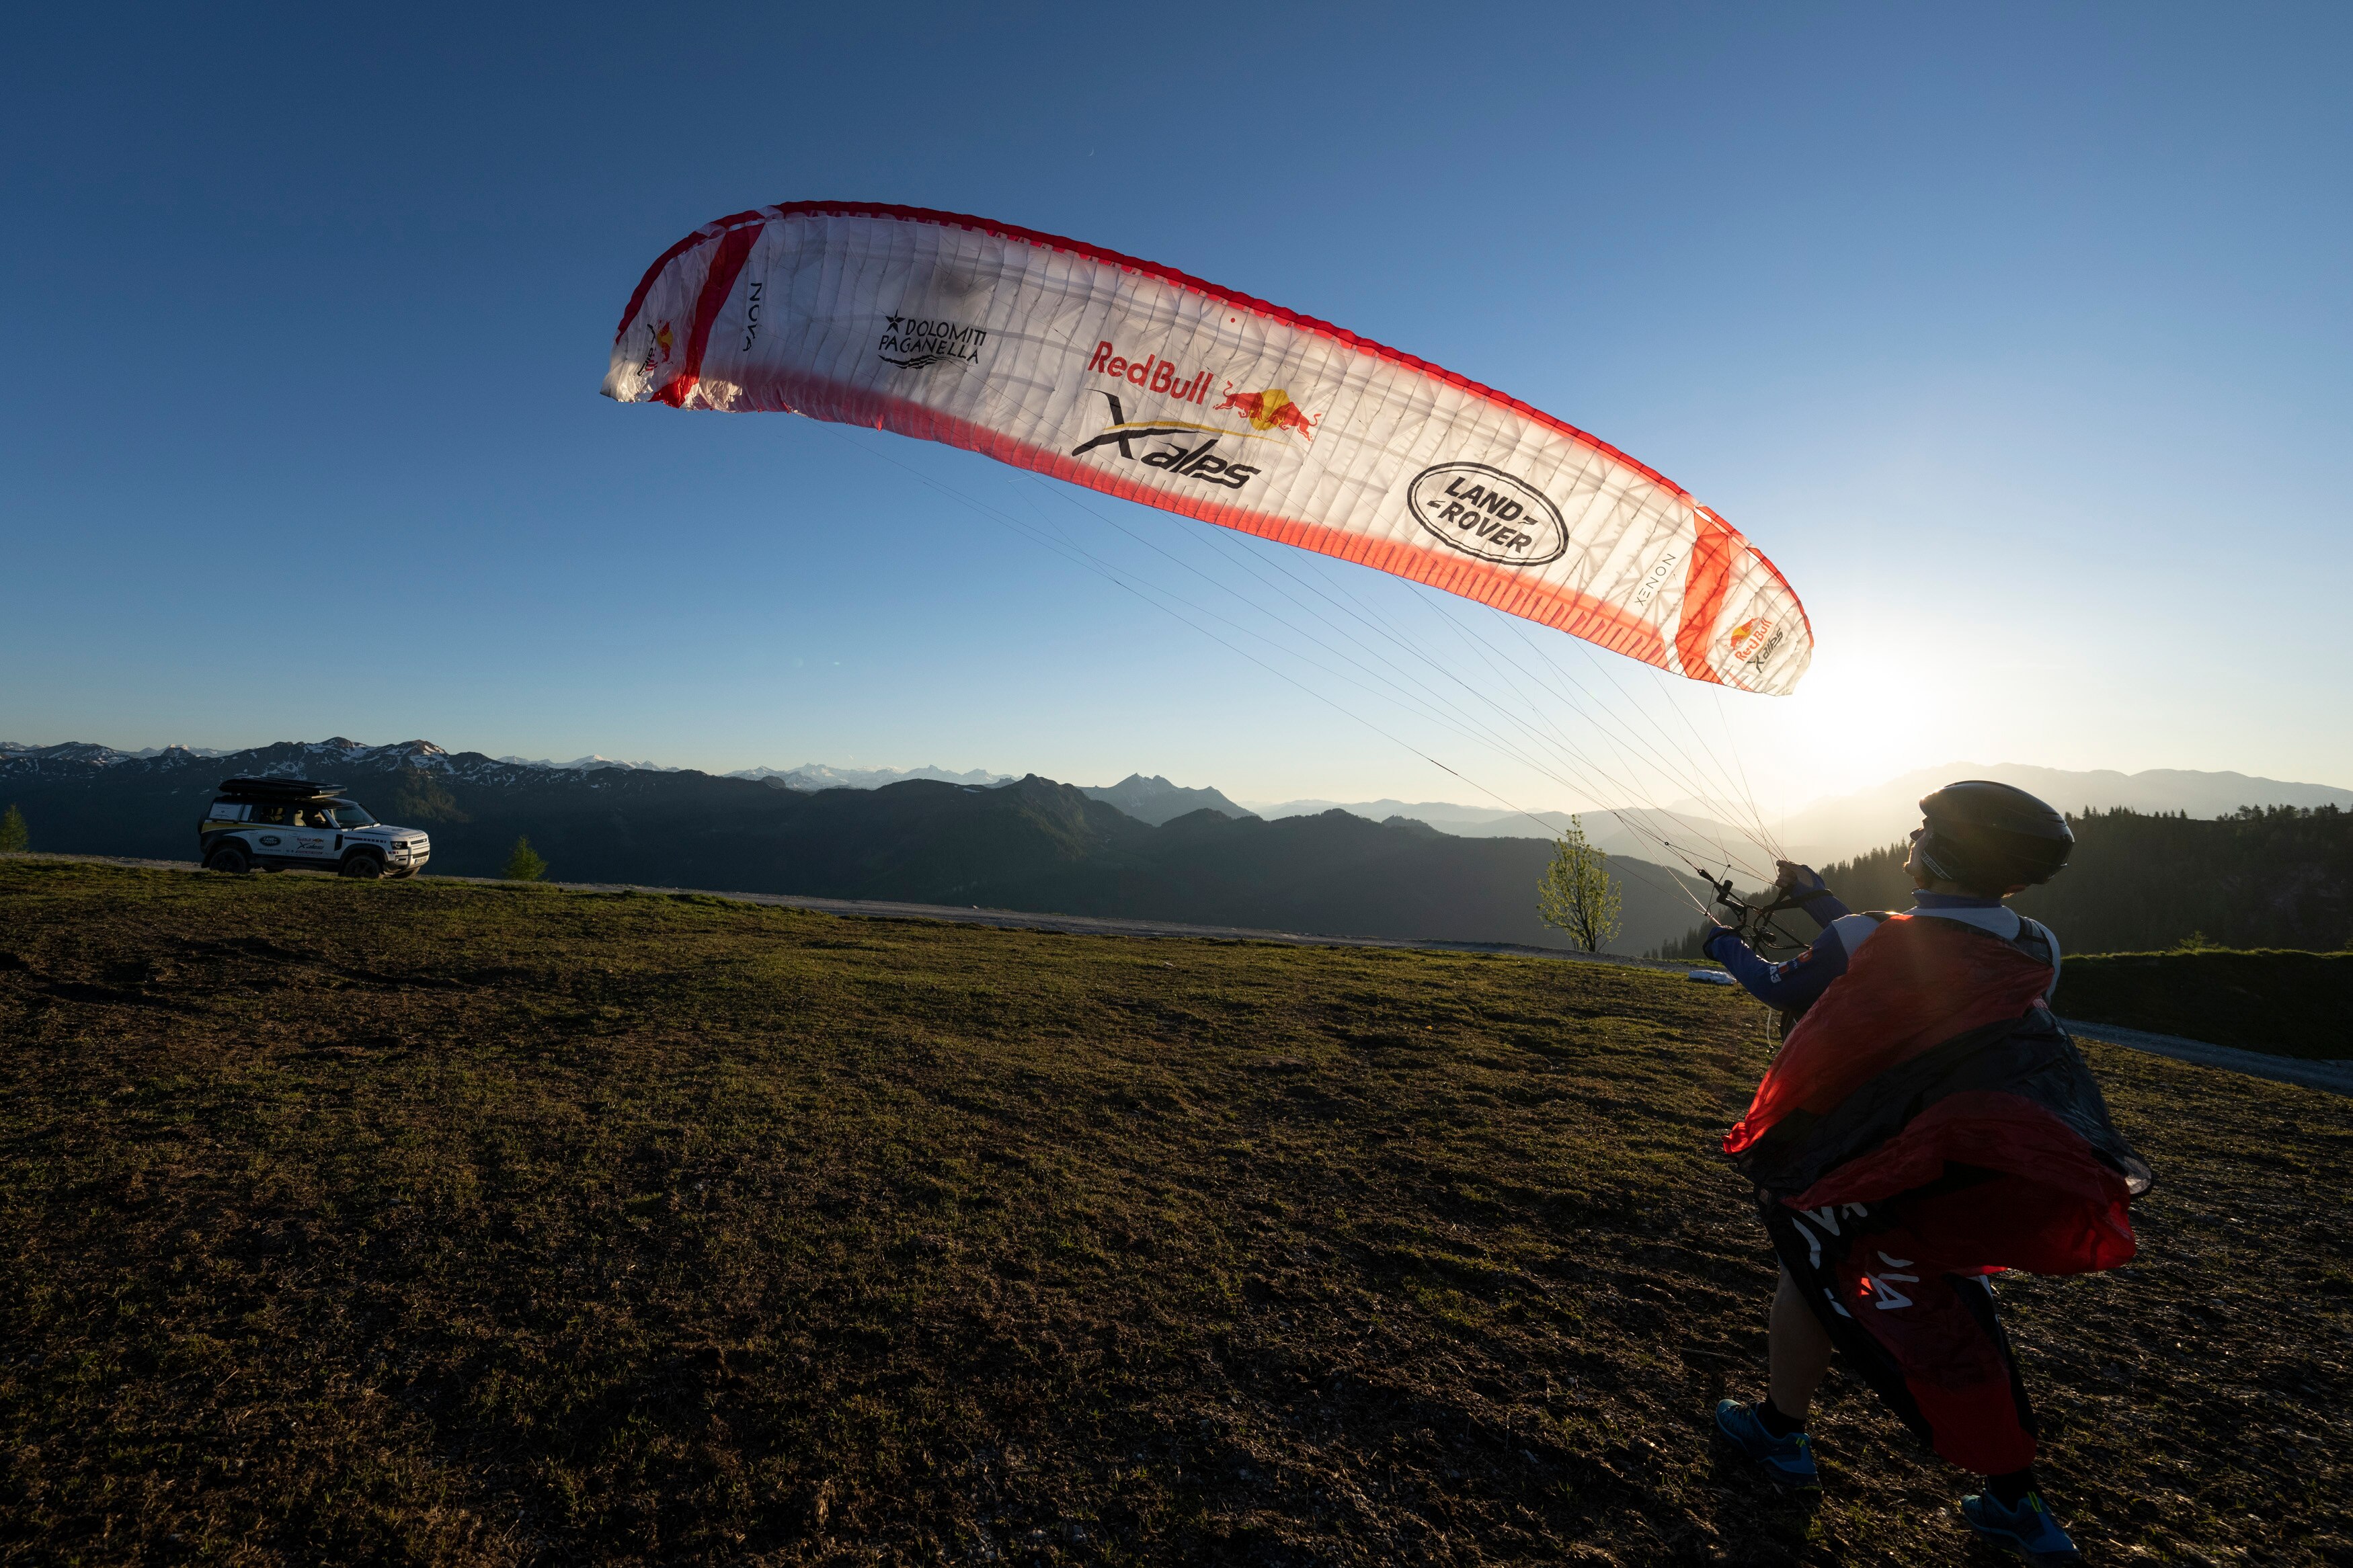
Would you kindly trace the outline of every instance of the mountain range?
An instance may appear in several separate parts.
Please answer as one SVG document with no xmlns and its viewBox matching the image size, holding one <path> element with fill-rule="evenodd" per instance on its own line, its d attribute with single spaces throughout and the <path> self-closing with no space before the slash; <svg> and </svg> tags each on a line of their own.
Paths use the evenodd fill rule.
<svg viewBox="0 0 2353 1568">
<path fill-rule="evenodd" d="M 721 776 L 774 783 L 776 786 L 811 792 L 829 788 L 870 789 L 913 779 L 988 785 L 1009 782 L 1012 776 L 975 770 L 958 773 L 930 765 L 907 770 L 838 768 L 822 763 L 807 763 L 789 770 L 761 766 L 732 771 Z M 553 770 L 591 771 L 607 769 L 676 773 L 690 770 L 647 761 L 631 762 L 592 753 L 565 763 L 508 755 L 494 759 L 503 763 Z"/>
<path fill-rule="evenodd" d="M 2139 814 L 2183 814 L 2195 818 L 2218 818 L 2248 807 L 2353 807 L 2353 791 L 2327 785 L 2285 782 L 2233 773 L 2154 769 L 2131 774 L 2109 770 L 2079 772 L 2012 763 L 1955 763 L 1908 773 L 1862 791 L 1814 803 L 1777 824 L 1777 835 L 1796 858 L 1818 863 L 1864 854 L 1902 839 L 1920 822 L 1916 801 L 1943 784 L 1961 779 L 1986 779 L 2018 786 L 2072 815 L 2121 808 Z"/>
<path fill-rule="evenodd" d="M 1944 784 L 1968 778 L 1989 779 L 2021 787 L 2071 814 L 2117 809 L 2216 819 L 2247 807 L 2353 807 L 2353 790 L 2222 772 L 2172 770 L 2077 772 L 2021 764 L 1957 762 L 1911 773 L 1859 792 L 1818 801 L 1770 825 L 1775 841 L 1793 858 L 1817 864 L 1853 858 L 1901 839 L 1919 822 L 1917 800 Z M 1728 857 L 1764 866 L 1775 858 L 1757 829 L 1744 830 L 1723 820 L 1724 807 L 1684 802 L 1673 810 L 1593 808 L 1579 814 L 1588 838 L 1607 852 L 1663 858 L 1659 837 L 1687 846 L 1705 862 Z M 1268 819 L 1338 809 L 1376 821 L 1403 816 L 1461 837 L 1530 836 L 1538 821 L 1557 833 L 1570 814 L 1552 811 L 1530 813 L 1441 802 L 1339 802 L 1316 799 L 1259 805 L 1253 808 Z"/>
<path fill-rule="evenodd" d="M 208 759 L 177 747 L 143 759 L 86 746 L 0 752 L 0 804 L 16 804 L 30 822 L 34 849 L 182 859 L 194 855 L 195 825 L 224 776 L 301 776 L 340 785 L 386 820 L 432 834 L 432 872 L 495 876 L 517 837 L 527 836 L 562 880 L 800 893 L 1360 935 L 1567 945 L 1535 917 L 1535 883 L 1552 850 L 1545 839 L 1458 838 L 1409 820 L 1376 823 L 1339 810 L 1273 822 L 1205 806 L 1147 823 L 1081 789 L 1035 775 L 996 785 L 915 778 L 872 788 L 804 789 L 688 770 L 554 767 L 445 751 L 423 741 L 374 747 L 342 739 L 261 747 Z M 1694 918 L 1690 879 L 1630 859 L 1612 863 L 1624 902 L 1624 926 L 1612 950 L 1634 954 L 1675 939 Z M 1133 777 L 1107 790 L 1166 805 L 1178 786 Z"/>
<path fill-rule="evenodd" d="M 786 771 L 763 767 L 733 771 L 723 776 L 772 783 L 777 786 L 807 792 L 834 788 L 873 789 L 913 779 L 989 787 L 1011 782 L 1013 776 L 975 769 L 958 773 L 929 765 L 906 770 L 839 768 L 821 763 L 807 763 Z"/>
<path fill-rule="evenodd" d="M 1820 864 L 1868 852 L 1902 838 L 1917 822 L 1916 799 L 1942 784 L 1961 778 L 1985 778 L 2015 784 L 2071 813 L 2116 809 L 2213 818 L 2250 806 L 2353 807 L 2353 790 L 2226 772 L 2175 770 L 2071 771 L 2023 764 L 1957 762 L 1920 770 L 1851 794 L 1817 801 L 1770 825 L 1774 840 L 1795 858 Z M 1114 785 L 1081 787 L 1089 795 L 1154 826 L 1192 810 L 1208 808 L 1235 818 L 1254 816 L 1271 821 L 1338 810 L 1377 823 L 1402 817 L 1458 837 L 1531 837 L 1565 829 L 1572 814 L 1438 801 L 1297 799 L 1277 803 L 1240 802 L 1213 787 L 1182 787 L 1163 777 L 1133 773 Z M 1607 853 L 1662 859 L 1662 837 L 1687 847 L 1712 869 L 1727 858 L 1762 866 L 1775 858 L 1762 842 L 1763 823 L 1744 830 L 1725 819 L 1737 814 L 1720 805 L 1682 801 L 1670 808 L 1588 808 L 1577 814 L 1588 839 Z M 1014 775 L 980 770 L 845 768 L 813 763 L 788 769 L 758 766 L 720 774 L 806 793 L 835 788 L 872 789 L 914 779 L 992 787 L 1013 782 Z M 216 759 L 229 752 L 176 746 L 126 752 L 88 742 L 38 747 L 0 741 L 0 758 L 72 758 L 100 764 L 174 755 Z M 590 754 L 565 763 L 510 756 L 487 760 L 526 769 L 688 773 L 691 770 Z"/>
<path fill-rule="evenodd" d="M 1113 786 L 1082 786 L 1083 793 L 1092 799 L 1109 804 L 1130 816 L 1155 826 L 1195 811 L 1208 809 L 1234 819 L 1258 816 L 1239 805 L 1214 788 L 1190 788 L 1176 785 L 1165 777 L 1131 774 Z"/>
<path fill-rule="evenodd" d="M 762 766 L 733 771 L 720 776 L 776 783 L 780 787 L 811 792 L 829 788 L 870 789 L 912 779 L 991 785 L 1010 782 L 1013 776 L 976 770 L 956 773 L 930 765 L 906 770 L 839 768 L 820 763 L 807 763 L 789 770 Z M 67 742 L 45 747 L 0 741 L 0 757 L 76 759 L 105 765 L 115 762 L 151 759 L 173 752 L 211 760 L 232 754 L 221 749 L 174 745 L 125 751 L 92 742 Z M 690 770 L 645 760 L 634 762 L 591 753 L 565 762 L 505 755 L 491 760 L 501 763 L 540 770 L 586 772 L 607 770 L 677 773 Z M 1236 806 L 1229 814 L 1245 815 Z"/>
<path fill-rule="evenodd" d="M 1340 803 L 1319 800 L 1298 800 L 1259 807 L 1259 814 L 1271 820 L 1338 809 L 1371 820 L 1404 819 L 1421 822 L 1443 833 L 1464 837 L 1529 837 L 1559 834 L 1577 822 L 1588 842 L 1608 854 L 1662 861 L 1671 859 L 1674 847 L 1684 847 L 1694 861 L 1712 872 L 1727 865 L 1769 868 L 1776 857 L 1750 832 L 1730 826 L 1704 809 L 1596 808 L 1577 813 L 1476 807 L 1444 802 L 1381 801 Z"/>
</svg>

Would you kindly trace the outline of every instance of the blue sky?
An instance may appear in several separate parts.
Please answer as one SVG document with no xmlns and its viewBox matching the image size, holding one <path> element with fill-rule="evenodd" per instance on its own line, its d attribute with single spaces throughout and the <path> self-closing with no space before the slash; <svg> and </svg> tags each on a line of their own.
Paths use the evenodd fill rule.
<svg viewBox="0 0 2353 1568">
<path fill-rule="evenodd" d="M 1140 254 L 1349 327 L 1525 398 L 1668 472 L 1757 540 L 1806 597 L 1820 648 L 1805 690 L 1777 701 L 1630 682 L 1625 701 L 1691 721 L 1772 809 L 1953 758 L 2127 769 L 2190 766 L 2353 784 L 2353 703 L 2345 697 L 2348 529 L 2348 16 L 2343 8 L 1225 7 L 1176 14 L 1092 6 L 500 10 L 142 7 L 6 23 L 5 279 L 16 342 L 0 415 L 0 739 L 232 745 L 336 733 L 561 758 L 589 752 L 716 768 L 803 763 L 984 767 L 1102 784 L 1136 769 L 1242 795 L 1481 799 L 1415 753 L 1437 756 L 1515 805 L 1590 805 L 1569 782 L 1316 673 L 1274 608 L 1230 604 L 1250 659 L 965 504 L 1059 506 L 977 457 L 795 420 L 617 406 L 596 395 L 616 319 L 646 263 L 700 221 L 765 201 L 839 196 L 964 210 Z M 1062 522 L 1118 573 L 1168 585 L 1228 557 L 1193 523 L 1092 497 Z M 1427 594 L 1316 562 L 1455 655 Z"/>
</svg>

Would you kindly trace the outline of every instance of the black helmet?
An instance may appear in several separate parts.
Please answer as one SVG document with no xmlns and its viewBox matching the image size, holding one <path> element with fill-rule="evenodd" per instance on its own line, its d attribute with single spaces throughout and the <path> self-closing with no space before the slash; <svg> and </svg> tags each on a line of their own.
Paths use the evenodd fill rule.
<svg viewBox="0 0 2353 1568">
<path fill-rule="evenodd" d="M 1964 781 L 1947 785 L 1921 799 L 1918 804 L 1926 826 L 1918 844 L 1922 864 L 1934 877 L 1969 887 L 1997 889 L 2046 882 L 2067 864 L 2075 840 L 2062 814 L 2031 795 L 2009 785 L 1989 781 Z"/>
</svg>

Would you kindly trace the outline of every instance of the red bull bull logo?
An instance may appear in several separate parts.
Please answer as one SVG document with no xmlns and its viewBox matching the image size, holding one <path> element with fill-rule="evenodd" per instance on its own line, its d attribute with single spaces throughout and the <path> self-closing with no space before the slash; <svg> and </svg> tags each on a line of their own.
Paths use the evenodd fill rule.
<svg viewBox="0 0 2353 1568">
<path fill-rule="evenodd" d="M 1312 440 L 1315 424 L 1282 388 L 1243 394 L 1235 393 L 1229 382 L 1224 400 L 1216 408 L 1219 411 L 1230 410 L 1240 414 L 1257 432 L 1267 433 L 1278 430 L 1294 433 Z"/>
<path fill-rule="evenodd" d="M 672 322 L 663 321 L 654 330 L 645 360 L 640 367 L 641 374 L 650 374 L 657 366 L 666 363 L 670 360 L 675 342 Z"/>
</svg>

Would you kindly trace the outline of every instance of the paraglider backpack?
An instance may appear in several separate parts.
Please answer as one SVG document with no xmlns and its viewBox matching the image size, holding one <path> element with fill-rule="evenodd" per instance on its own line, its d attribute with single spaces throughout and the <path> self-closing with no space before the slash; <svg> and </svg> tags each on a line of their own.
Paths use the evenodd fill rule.
<svg viewBox="0 0 2353 1568">
<path fill-rule="evenodd" d="M 2056 967 L 2056 942 L 2046 927 L 2021 915 L 2019 931 L 2012 938 L 1993 938 L 2006 942 L 2033 961 L 2047 967 Z M 1778 1009 L 1775 1015 L 1775 1038 L 1777 1049 L 1813 1004 L 1810 1002 L 1795 1007 Z M 1894 917 L 1895 910 L 1868 910 L 1851 917 L 1870 921 L 1875 927 Z M 1969 927 L 1991 938 L 1981 927 Z M 1952 922 L 1966 925 L 1969 922 Z"/>
<path fill-rule="evenodd" d="M 1873 912 L 1879 930 L 1855 950 L 1852 964 L 1791 1031 L 1724 1149 L 1769 1204 L 1879 1201 L 1967 1173 L 2007 1175 L 2044 1187 L 2085 1220 L 2072 1234 L 2113 1233 L 2122 1223 L 2122 1206 L 2148 1188 L 2149 1170 L 2115 1129 L 2097 1085 L 2065 1031 L 2042 1003 L 2055 952 L 2047 931 L 2028 921 L 2009 940 L 1963 921 Z M 2105 1266 L 2112 1247 L 2095 1240 L 2082 1258 L 2038 1258 L 2051 1272 Z"/>
</svg>

